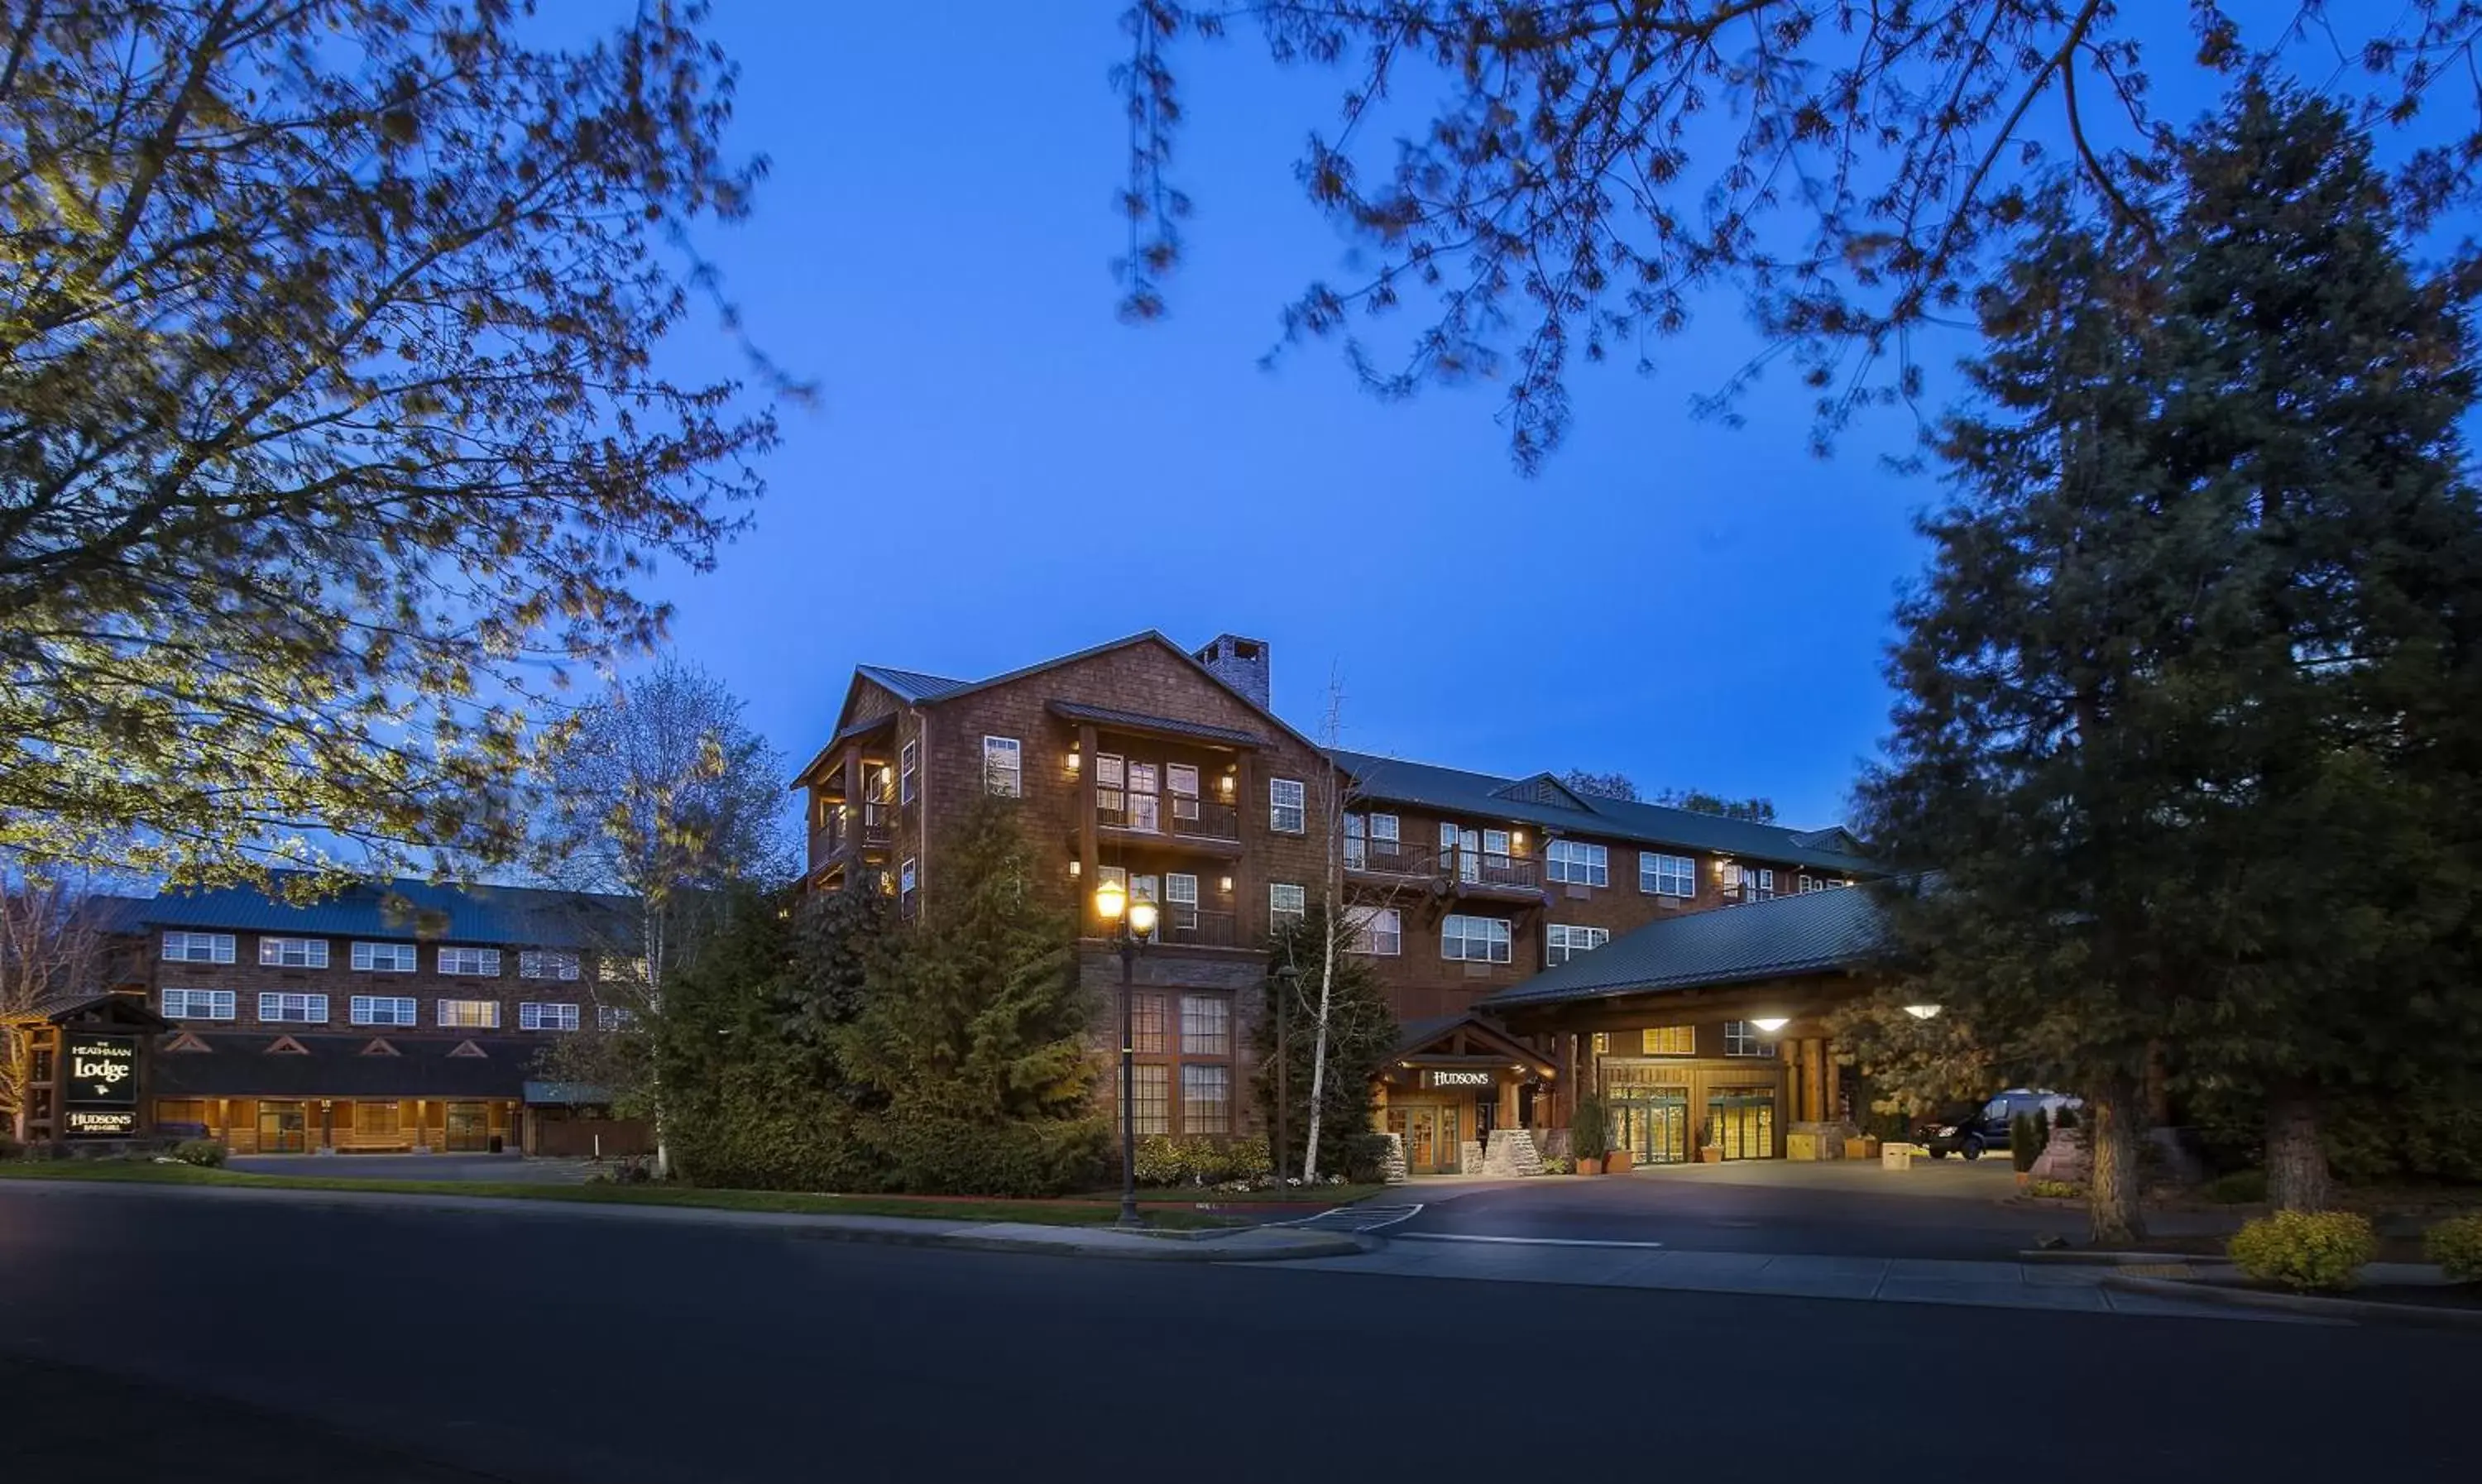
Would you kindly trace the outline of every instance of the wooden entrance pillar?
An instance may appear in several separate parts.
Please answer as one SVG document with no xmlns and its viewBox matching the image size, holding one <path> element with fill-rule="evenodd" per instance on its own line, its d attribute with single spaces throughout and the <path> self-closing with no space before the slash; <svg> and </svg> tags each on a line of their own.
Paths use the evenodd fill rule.
<svg viewBox="0 0 2482 1484">
<path fill-rule="evenodd" d="M 1821 1123 L 1826 1117 L 1824 1099 L 1824 1040 L 1811 1036 L 1801 1041 L 1803 1122 Z"/>
</svg>

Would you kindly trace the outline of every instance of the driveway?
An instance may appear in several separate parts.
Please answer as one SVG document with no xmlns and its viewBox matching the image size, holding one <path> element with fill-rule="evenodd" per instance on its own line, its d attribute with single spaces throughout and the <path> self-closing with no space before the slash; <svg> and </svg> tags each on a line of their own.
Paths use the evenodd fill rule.
<svg viewBox="0 0 2482 1484">
<path fill-rule="evenodd" d="M 1387 1236 L 1482 1236 L 1560 1241 L 1640 1242 L 1694 1251 L 2001 1260 L 2051 1234 L 2081 1242 L 2087 1230 L 2083 1206 L 2074 1202 L 2004 1205 L 2015 1189 L 2008 1160 L 1917 1162 L 1901 1173 L 1866 1161 L 1761 1161 L 1660 1167 L 1604 1178 L 1554 1178 L 1486 1183 L 1418 1181 L 1388 1193 L 1389 1204 L 1423 1204 L 1420 1214 L 1386 1230 Z M 2163 1216 L 2154 1222 L 2160 1230 L 2186 1230 L 2222 1222 L 2221 1216 Z"/>
<path fill-rule="evenodd" d="M 578 1183 L 596 1167 L 585 1160 L 535 1158 L 517 1154 L 458 1154 L 246 1155 L 229 1158 L 228 1168 L 249 1173 L 305 1177 L 453 1182 Z"/>
</svg>

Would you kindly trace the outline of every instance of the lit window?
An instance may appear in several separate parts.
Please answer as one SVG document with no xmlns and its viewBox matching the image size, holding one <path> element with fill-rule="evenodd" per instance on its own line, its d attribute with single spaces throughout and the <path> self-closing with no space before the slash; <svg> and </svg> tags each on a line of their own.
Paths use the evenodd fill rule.
<svg viewBox="0 0 2482 1484">
<path fill-rule="evenodd" d="M 1609 940 L 1609 930 L 1597 927 L 1548 924 L 1545 929 L 1546 962 L 1547 966 L 1557 966 L 1581 953 L 1602 946 Z"/>
<path fill-rule="evenodd" d="M 442 998 L 437 1001 L 437 1024 L 443 1028 L 497 1028 L 500 1024 L 500 1001 L 486 999 L 456 999 Z"/>
<path fill-rule="evenodd" d="M 1307 913 L 1307 893 L 1304 885 L 1272 883 L 1268 887 L 1272 931 L 1280 934 L 1305 920 Z"/>
<path fill-rule="evenodd" d="M 1647 1055 L 1695 1055 L 1695 1028 L 1687 1024 L 1663 1027 L 1647 1028 L 1641 1032 L 1641 1052 Z"/>
<path fill-rule="evenodd" d="M 1271 779 L 1269 782 L 1270 806 L 1270 829 L 1278 833 L 1305 834 L 1307 827 L 1305 783 L 1297 780 Z"/>
<path fill-rule="evenodd" d="M 902 862 L 899 879 L 899 902 L 901 914 L 910 919 L 916 911 L 918 892 L 918 861 L 910 857 Z"/>
<path fill-rule="evenodd" d="M 257 1018 L 261 1022 L 288 1021 L 326 1024 L 330 1018 L 329 996 L 322 994 L 298 994 L 263 992 L 257 995 Z"/>
<path fill-rule="evenodd" d="M 628 1030 L 636 1024 L 635 1011 L 623 1007 L 603 1005 L 598 1005 L 596 1018 L 598 1030 L 605 1032 L 616 1032 Z"/>
<path fill-rule="evenodd" d="M 414 972 L 418 966 L 418 950 L 414 944 L 356 941 L 351 946 L 351 966 L 356 971 Z"/>
<path fill-rule="evenodd" d="M 576 951 L 524 950 L 519 955 L 521 979 L 574 981 L 580 977 L 580 959 Z"/>
<path fill-rule="evenodd" d="M 643 958 L 625 958 L 611 953 L 598 957 L 598 980 L 604 982 L 644 983 L 647 977 L 647 961 Z"/>
<path fill-rule="evenodd" d="M 1198 821 L 1201 815 L 1199 770 L 1194 764 L 1171 763 L 1165 767 L 1166 789 L 1171 798 L 1175 823 Z"/>
<path fill-rule="evenodd" d="M 1360 907 L 1348 910 L 1347 920 L 1352 932 L 1351 950 L 1372 956 L 1399 956 L 1402 951 L 1402 921 L 1400 910 L 1391 908 Z"/>
<path fill-rule="evenodd" d="M 1692 857 L 1642 851 L 1639 860 L 1639 882 L 1641 891 L 1646 893 L 1687 898 L 1695 895 L 1696 864 Z"/>
<path fill-rule="evenodd" d="M 918 740 L 908 740 L 903 744 L 900 754 L 900 804 L 911 805 L 917 796 L 918 784 Z"/>
<path fill-rule="evenodd" d="M 235 963 L 235 937 L 231 934 L 191 932 L 166 932 L 163 936 L 162 958 L 169 961 L 222 964 Z"/>
<path fill-rule="evenodd" d="M 497 948 L 441 947 L 438 951 L 438 971 L 446 976 L 497 977 L 501 969 L 501 953 Z"/>
<path fill-rule="evenodd" d="M 1745 903 L 1769 900 L 1776 896 L 1775 872 L 1770 868 L 1740 867 L 1738 875 L 1741 895 Z"/>
<path fill-rule="evenodd" d="M 167 988 L 162 992 L 163 1013 L 168 1019 L 232 1020 L 236 1019 L 236 996 L 233 991 Z"/>
<path fill-rule="evenodd" d="M 1546 849 L 1546 871 L 1551 882 L 1596 887 L 1608 886 L 1608 849 L 1603 844 L 1567 840 L 1553 840 Z"/>
<path fill-rule="evenodd" d="M 1170 1130 L 1169 1100 L 1169 1066 L 1158 1063 L 1138 1065 L 1134 1069 L 1130 1126 L 1137 1134 L 1168 1134 Z"/>
<path fill-rule="evenodd" d="M 1724 1022 L 1725 1055 L 1735 1057 L 1773 1057 L 1776 1053 L 1775 1044 L 1762 1038 L 1756 1026 L 1747 1021 L 1735 1020 Z"/>
<path fill-rule="evenodd" d="M 1183 994 L 1181 998 L 1181 1053 L 1185 1056 L 1228 1056 L 1231 1055 L 1230 1006 L 1227 999 L 1210 995 Z"/>
<path fill-rule="evenodd" d="M 1510 919 L 1450 914 L 1442 920 L 1441 952 L 1443 958 L 1453 961 L 1506 964 L 1512 962 L 1512 932 Z"/>
<path fill-rule="evenodd" d="M 418 1023 L 418 1001 L 412 997 L 355 995 L 350 998 L 349 1009 L 351 1023 L 358 1025 L 412 1026 Z"/>
<path fill-rule="evenodd" d="M 327 941 L 318 939 L 262 938 L 258 941 L 258 963 L 264 967 L 327 968 L 330 962 L 330 946 Z"/>
<path fill-rule="evenodd" d="M 1181 1069 L 1182 1128 L 1186 1135 L 1225 1134 L 1230 1132 L 1230 1097 L 1231 1070 L 1228 1066 L 1205 1064 L 1184 1064 Z"/>
<path fill-rule="evenodd" d="M 519 1028 L 527 1030 L 555 1031 L 576 1031 L 580 1024 L 579 1006 L 572 1002 L 521 1002 L 519 1006 Z"/>
<path fill-rule="evenodd" d="M 1000 797 L 1016 798 L 1022 796 L 1021 749 L 1017 738 L 988 735 L 984 739 L 984 767 L 987 791 Z"/>
</svg>

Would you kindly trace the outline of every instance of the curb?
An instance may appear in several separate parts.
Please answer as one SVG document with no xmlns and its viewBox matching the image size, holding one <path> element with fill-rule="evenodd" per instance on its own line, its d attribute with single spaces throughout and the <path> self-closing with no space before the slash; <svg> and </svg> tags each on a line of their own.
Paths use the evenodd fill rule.
<svg viewBox="0 0 2482 1484">
<path fill-rule="evenodd" d="M 2192 1254 L 2118 1251 L 2090 1252 L 2072 1249 L 2036 1249 L 2020 1251 L 2015 1259 L 2025 1263 L 2110 1266 L 2148 1266 L 2163 1264 L 2228 1265 L 2226 1258 Z"/>
<path fill-rule="evenodd" d="M 2100 1280 L 2103 1287 L 2146 1295 L 2234 1307 L 2265 1309 L 2341 1322 L 2482 1332 L 2482 1310 L 2435 1309 L 2410 1305 L 2234 1288 L 2199 1283 L 2111 1274 Z"/>
</svg>

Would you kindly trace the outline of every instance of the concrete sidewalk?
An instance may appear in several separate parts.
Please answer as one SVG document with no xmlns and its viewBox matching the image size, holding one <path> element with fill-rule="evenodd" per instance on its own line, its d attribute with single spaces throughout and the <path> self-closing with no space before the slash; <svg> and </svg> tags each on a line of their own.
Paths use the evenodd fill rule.
<svg viewBox="0 0 2482 1484">
<path fill-rule="evenodd" d="M 1651 1243 L 1561 1243 L 1390 1232 L 1383 1248 L 1355 1258 L 1306 1259 L 1299 1268 L 1343 1273 L 1624 1288 L 1707 1291 L 1798 1298 L 2301 1322 L 2302 1317 L 2109 1289 L 2103 1279 L 2130 1269 L 2041 1262 L 1979 1261 L 1670 1250 Z"/>
<path fill-rule="evenodd" d="M 268 1203 L 314 1206 L 462 1211 L 514 1220 L 613 1221 L 770 1231 L 807 1238 L 1117 1259 L 1205 1262 L 1265 1262 L 1360 1255 L 1367 1246 L 1348 1233 L 1268 1226 L 1139 1233 L 1108 1228 L 876 1216 L 763 1212 L 712 1207 L 459 1195 L 447 1186 L 436 1193 L 363 1192 L 263 1187 L 129 1184 L 64 1180 L 0 1180 L 0 1202 L 16 1197 L 187 1200 Z"/>
</svg>

